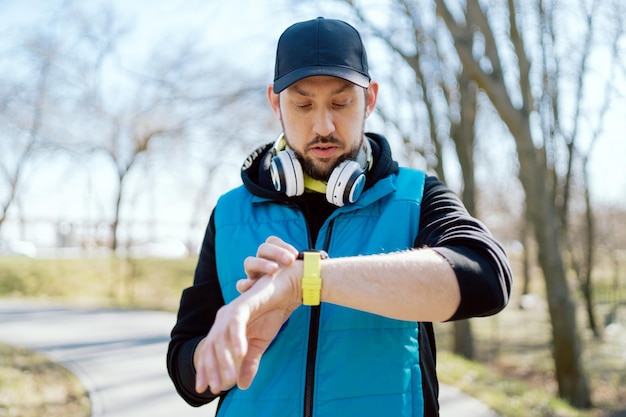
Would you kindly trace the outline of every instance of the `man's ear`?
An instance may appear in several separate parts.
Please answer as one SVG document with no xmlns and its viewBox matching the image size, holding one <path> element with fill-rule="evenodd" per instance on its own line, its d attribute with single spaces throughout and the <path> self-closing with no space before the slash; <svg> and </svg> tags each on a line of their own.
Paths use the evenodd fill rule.
<svg viewBox="0 0 626 417">
<path fill-rule="evenodd" d="M 279 96 L 278 94 L 274 93 L 273 88 L 273 84 L 270 84 L 267 88 L 267 94 L 268 100 L 273 111 L 278 120 L 281 120 L 281 118 Z"/>
<path fill-rule="evenodd" d="M 369 86 L 367 90 L 367 98 L 366 113 L 366 117 L 369 117 L 373 112 L 375 108 L 377 100 L 378 88 L 379 87 L 378 82 L 372 81 Z"/>
</svg>

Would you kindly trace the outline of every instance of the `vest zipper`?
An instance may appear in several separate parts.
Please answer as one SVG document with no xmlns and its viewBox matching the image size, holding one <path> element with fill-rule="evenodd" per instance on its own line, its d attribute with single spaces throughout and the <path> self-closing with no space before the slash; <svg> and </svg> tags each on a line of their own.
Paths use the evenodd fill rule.
<svg viewBox="0 0 626 417">
<path fill-rule="evenodd" d="M 315 374 L 316 356 L 318 340 L 319 328 L 320 306 L 313 306 L 311 309 L 307 358 L 307 362 L 305 380 L 304 405 L 304 417 L 312 417 L 313 409 L 313 397 Z"/>
<path fill-rule="evenodd" d="M 313 417 L 313 403 L 315 380 L 315 374 L 317 350 L 319 331 L 319 325 L 321 306 L 312 306 L 311 311 L 309 329 L 307 357 L 307 362 L 305 376 L 304 407 L 304 417 Z M 323 250 L 328 251 L 331 236 L 334 223 L 334 219 L 330 221 L 325 238 Z"/>
</svg>

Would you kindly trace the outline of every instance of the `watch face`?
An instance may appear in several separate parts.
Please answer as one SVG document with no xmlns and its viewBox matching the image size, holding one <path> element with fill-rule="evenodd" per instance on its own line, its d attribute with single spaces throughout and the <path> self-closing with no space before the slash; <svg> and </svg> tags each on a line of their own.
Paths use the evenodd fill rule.
<svg viewBox="0 0 626 417">
<path fill-rule="evenodd" d="M 314 253 L 319 253 L 320 257 L 320 259 L 326 259 L 330 258 L 327 252 L 323 250 L 310 249 L 308 250 L 300 251 L 298 254 L 297 259 L 302 260 L 304 259 L 304 254 L 305 252 Z"/>
</svg>

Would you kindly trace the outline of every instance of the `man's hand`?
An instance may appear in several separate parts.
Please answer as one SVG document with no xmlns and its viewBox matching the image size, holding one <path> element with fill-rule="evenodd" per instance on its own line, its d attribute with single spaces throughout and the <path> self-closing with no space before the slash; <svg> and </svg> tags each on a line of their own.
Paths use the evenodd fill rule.
<svg viewBox="0 0 626 417">
<path fill-rule="evenodd" d="M 248 279 L 240 281 L 244 293 L 218 311 L 215 321 L 209 333 L 198 345 L 194 353 L 194 363 L 196 371 L 196 391 L 203 392 L 209 387 L 215 395 L 236 385 L 243 389 L 248 388 L 255 376 L 262 356 L 271 342 L 290 315 L 301 303 L 300 278 L 302 274 L 302 267 L 300 263 L 294 263 L 297 251 L 277 238 L 270 238 L 257 250 L 257 257 L 246 258 L 245 267 Z"/>
<path fill-rule="evenodd" d="M 266 240 L 257 250 L 256 257 L 248 257 L 244 262 L 244 267 L 248 278 L 238 281 L 237 286 L 237 290 L 241 293 L 243 293 L 253 286 L 255 281 L 259 278 L 265 275 L 273 275 L 282 267 L 290 267 L 296 259 L 299 251 L 291 245 L 274 236 L 270 236 Z"/>
</svg>

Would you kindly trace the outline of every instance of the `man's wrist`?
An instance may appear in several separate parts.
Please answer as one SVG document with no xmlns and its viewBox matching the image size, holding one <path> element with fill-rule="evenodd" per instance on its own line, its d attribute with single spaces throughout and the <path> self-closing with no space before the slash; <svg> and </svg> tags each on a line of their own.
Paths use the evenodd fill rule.
<svg viewBox="0 0 626 417">
<path fill-rule="evenodd" d="M 327 252 L 316 250 L 308 250 L 298 253 L 298 259 L 303 259 L 303 270 L 301 282 L 302 300 L 302 304 L 310 306 L 315 306 L 320 304 L 321 300 L 322 278 L 321 275 L 321 260 L 328 258 Z"/>
</svg>

